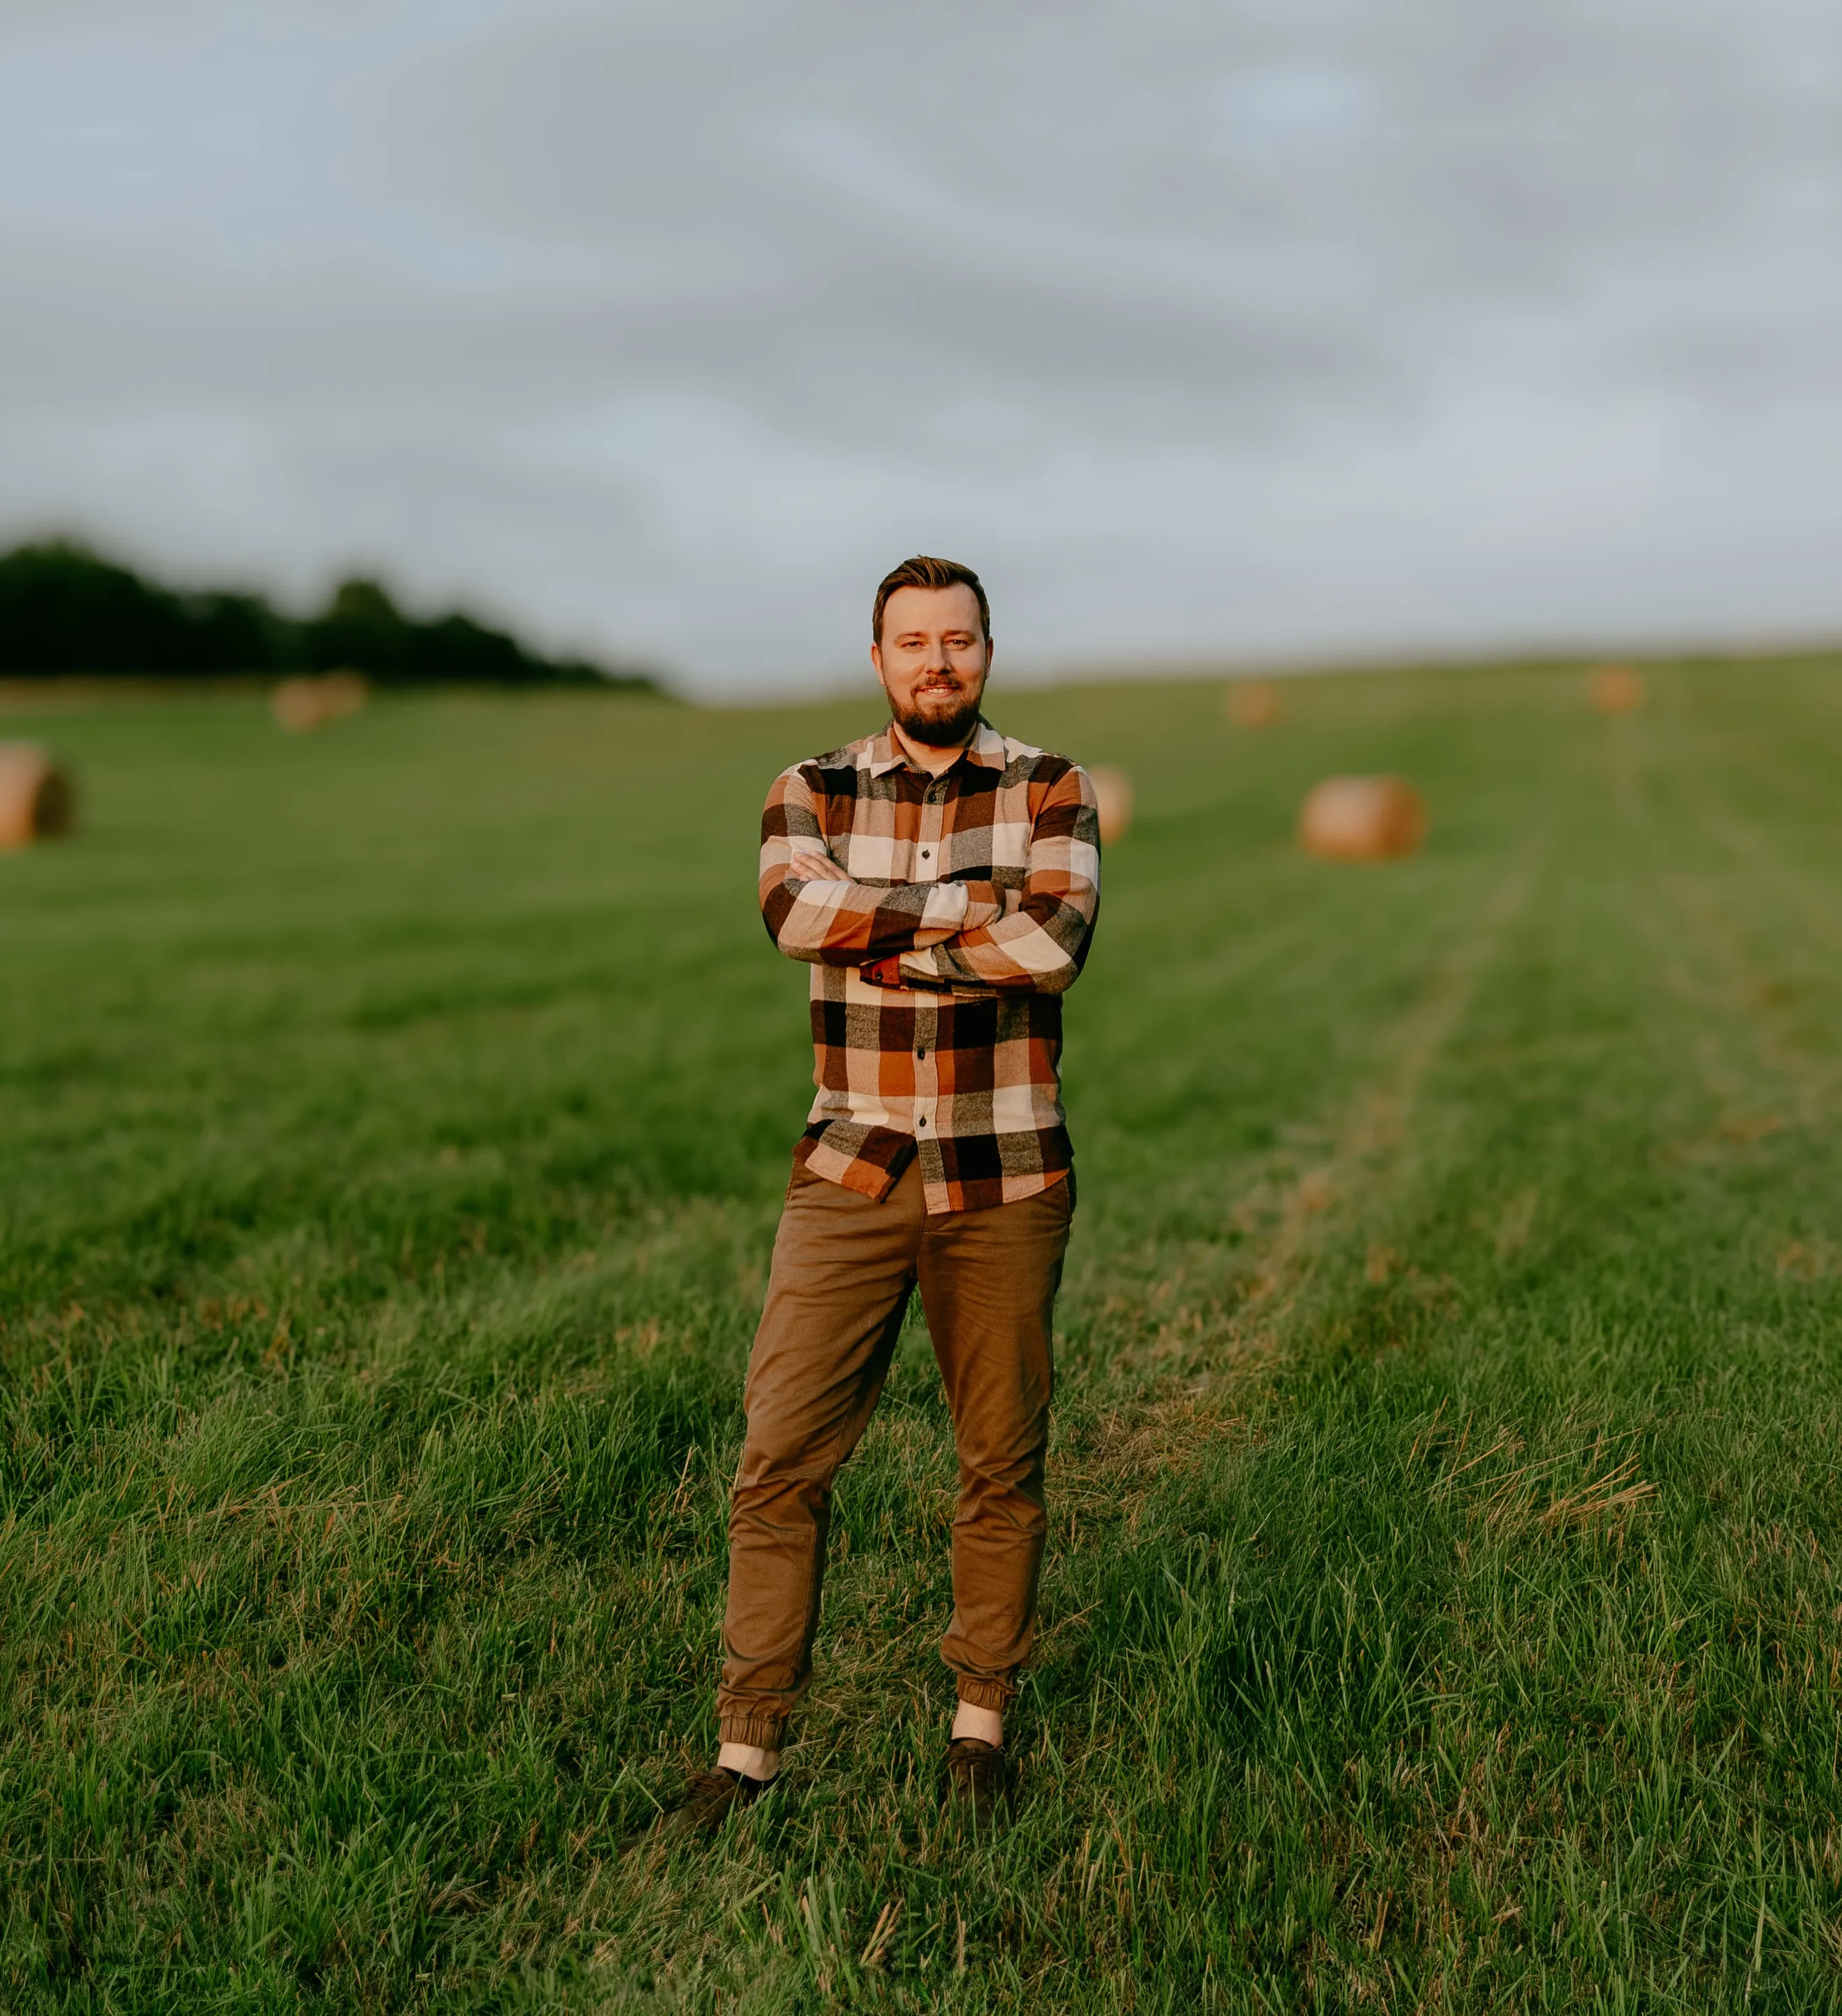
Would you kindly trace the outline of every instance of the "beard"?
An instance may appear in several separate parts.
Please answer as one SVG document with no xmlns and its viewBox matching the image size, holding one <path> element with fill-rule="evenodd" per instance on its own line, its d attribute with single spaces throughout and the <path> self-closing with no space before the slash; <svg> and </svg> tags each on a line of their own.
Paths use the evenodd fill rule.
<svg viewBox="0 0 1842 2016">
<path fill-rule="evenodd" d="M 898 707 L 891 700 L 891 715 L 898 727 L 915 742 L 934 747 L 951 747 L 968 742 L 980 718 L 980 696 L 959 695 L 956 704 L 948 709 L 929 711 Z"/>
</svg>

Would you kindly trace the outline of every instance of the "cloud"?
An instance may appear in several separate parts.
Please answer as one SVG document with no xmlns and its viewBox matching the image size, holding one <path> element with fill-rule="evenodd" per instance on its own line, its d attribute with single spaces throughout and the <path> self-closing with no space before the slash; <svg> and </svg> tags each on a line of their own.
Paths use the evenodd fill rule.
<svg viewBox="0 0 1842 2016">
<path fill-rule="evenodd" d="M 1842 619 L 1827 554 L 1842 524 L 1842 69 L 1826 0 L 1765 0 L 1743 12 L 1706 0 L 1270 5 L 776 5 L 709 0 L 585 9 L 537 0 L 238 9 L 144 2 L 12 10 L 0 28 L 0 257 L 21 284 L 0 338 L 0 525 L 81 522 L 195 573 L 241 568 L 300 589 L 362 553 L 426 597 L 466 592 L 552 639 L 660 657 L 707 691 L 833 675 L 861 655 L 862 606 L 881 569 L 914 547 L 961 552 L 992 576 L 1009 637 L 1024 658 L 1311 651 L 1790 627 Z"/>
</svg>

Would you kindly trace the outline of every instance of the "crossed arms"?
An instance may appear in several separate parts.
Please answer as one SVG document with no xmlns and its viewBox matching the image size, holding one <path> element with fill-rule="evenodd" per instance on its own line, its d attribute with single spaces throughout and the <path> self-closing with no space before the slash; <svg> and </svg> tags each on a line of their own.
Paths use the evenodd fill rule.
<svg viewBox="0 0 1842 2016">
<path fill-rule="evenodd" d="M 1060 993 L 1072 985 L 1082 964 L 1099 899 L 1095 797 L 1084 772 L 1072 765 L 1041 788 L 1031 787 L 1031 831 L 1022 888 L 1002 887 L 988 880 L 885 884 L 856 882 L 829 856 L 811 784 L 797 767 L 777 780 L 764 815 L 759 895 L 765 923 L 780 952 L 808 963 L 858 968 L 866 981 L 935 991 Z"/>
</svg>

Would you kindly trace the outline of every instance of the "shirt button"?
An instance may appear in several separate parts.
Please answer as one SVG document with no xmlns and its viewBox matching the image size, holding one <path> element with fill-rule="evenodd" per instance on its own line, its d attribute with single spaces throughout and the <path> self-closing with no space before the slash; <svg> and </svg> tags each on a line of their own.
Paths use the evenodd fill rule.
<svg viewBox="0 0 1842 2016">
<path fill-rule="evenodd" d="M 920 858 L 924 860 L 930 859 L 930 850 L 923 848 L 921 851 Z"/>
<path fill-rule="evenodd" d="M 916 1052 L 916 1058 L 921 1060 L 926 1060 L 926 1052 L 924 1047 L 918 1046 Z"/>
<path fill-rule="evenodd" d="M 926 1124 L 926 1119 L 924 1115 L 920 1117 L 918 1121 L 918 1125 L 923 1128 Z"/>
</svg>

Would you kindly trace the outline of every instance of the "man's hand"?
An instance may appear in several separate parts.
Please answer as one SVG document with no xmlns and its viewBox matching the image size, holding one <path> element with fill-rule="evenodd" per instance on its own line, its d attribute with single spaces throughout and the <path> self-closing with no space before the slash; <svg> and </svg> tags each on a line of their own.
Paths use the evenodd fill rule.
<svg viewBox="0 0 1842 2016">
<path fill-rule="evenodd" d="M 794 853 L 790 865 L 793 872 L 804 880 L 848 881 L 851 878 L 847 872 L 823 851 L 803 850 Z"/>
</svg>

